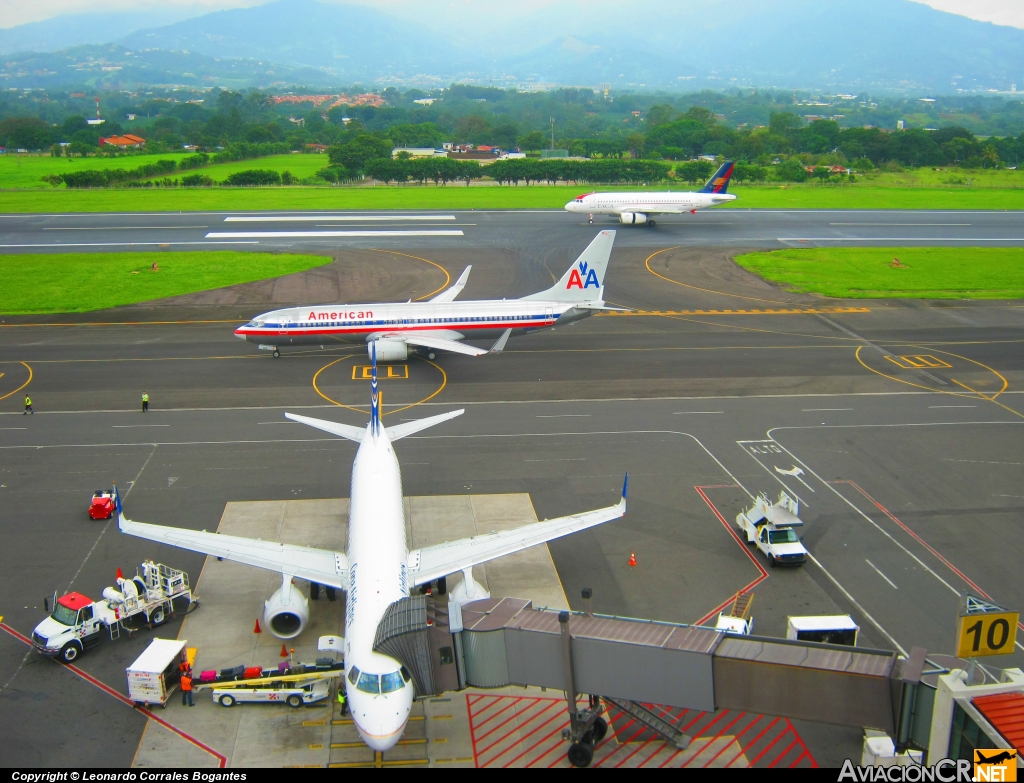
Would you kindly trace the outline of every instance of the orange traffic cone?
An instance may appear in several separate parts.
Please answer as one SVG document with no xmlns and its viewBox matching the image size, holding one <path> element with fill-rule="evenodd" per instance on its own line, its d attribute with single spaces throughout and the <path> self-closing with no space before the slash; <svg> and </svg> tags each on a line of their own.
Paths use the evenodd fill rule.
<svg viewBox="0 0 1024 783">
<path fill-rule="evenodd" d="M 635 553 L 631 552 L 628 562 L 629 566 L 633 567 L 637 566 L 637 561 L 635 555 Z"/>
<path fill-rule="evenodd" d="M 287 658 L 289 655 L 287 648 L 285 644 L 282 644 L 282 647 L 280 655 L 281 658 Z"/>
<path fill-rule="evenodd" d="M 122 571 L 118 566 L 116 573 L 116 579 L 124 579 Z"/>
<path fill-rule="evenodd" d="M 262 631 L 258 618 L 255 623 L 254 631 L 254 634 L 260 634 Z"/>
</svg>

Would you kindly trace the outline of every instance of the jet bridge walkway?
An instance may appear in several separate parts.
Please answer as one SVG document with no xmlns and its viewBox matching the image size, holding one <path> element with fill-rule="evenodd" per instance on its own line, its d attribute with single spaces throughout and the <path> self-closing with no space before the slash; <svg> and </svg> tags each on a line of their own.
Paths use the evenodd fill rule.
<svg viewBox="0 0 1024 783">
<path fill-rule="evenodd" d="M 374 648 L 401 661 L 413 675 L 420 696 L 473 687 L 537 686 L 566 692 L 570 721 L 570 761 L 575 747 L 599 739 L 608 727 L 600 716 L 602 699 L 679 748 L 690 739 L 642 706 L 647 703 L 711 712 L 726 709 L 881 730 L 892 735 L 900 720 L 904 692 L 919 678 L 924 651 L 916 649 L 911 661 L 898 658 L 896 652 L 750 636 L 728 635 L 712 628 L 583 613 L 560 612 L 534 608 L 530 601 L 513 598 L 492 598 L 461 605 L 430 596 L 414 596 L 392 604 L 379 627 Z M 578 709 L 576 695 L 591 694 L 588 709 Z"/>
</svg>

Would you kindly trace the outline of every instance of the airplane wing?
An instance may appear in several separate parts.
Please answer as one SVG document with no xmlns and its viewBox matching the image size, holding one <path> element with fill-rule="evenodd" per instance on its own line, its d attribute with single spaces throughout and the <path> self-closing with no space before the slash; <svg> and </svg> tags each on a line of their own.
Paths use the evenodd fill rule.
<svg viewBox="0 0 1024 783">
<path fill-rule="evenodd" d="M 622 517 L 625 513 L 628 478 L 627 474 L 619 503 L 613 506 L 523 526 L 515 529 L 445 543 L 416 550 L 409 554 L 409 573 L 414 584 L 420 585 L 487 561 Z"/>
<path fill-rule="evenodd" d="M 347 557 L 344 553 L 260 540 L 130 521 L 124 517 L 118 497 L 119 529 L 126 534 L 289 575 L 340 589 L 347 589 L 348 573 Z"/>
<path fill-rule="evenodd" d="M 389 339 L 401 340 L 409 344 L 437 350 L 441 350 L 473 356 L 479 356 L 487 354 L 497 354 L 502 352 L 511 333 L 511 329 L 506 329 L 490 350 L 483 349 L 454 340 L 432 336 L 401 332 L 387 333 L 383 336 Z"/>
<path fill-rule="evenodd" d="M 450 287 L 431 299 L 430 302 L 444 303 L 454 301 L 464 288 L 468 279 L 472 266 L 470 265 L 462 273 L 454 285 Z"/>
</svg>

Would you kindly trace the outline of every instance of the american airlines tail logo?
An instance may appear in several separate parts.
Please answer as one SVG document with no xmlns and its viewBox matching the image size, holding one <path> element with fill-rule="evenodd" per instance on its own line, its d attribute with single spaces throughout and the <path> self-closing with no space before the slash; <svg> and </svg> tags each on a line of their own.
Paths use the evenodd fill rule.
<svg viewBox="0 0 1024 783">
<path fill-rule="evenodd" d="M 597 277 L 596 270 L 589 268 L 587 261 L 581 261 L 578 266 L 578 269 L 574 268 L 571 272 L 566 289 L 567 290 L 574 288 L 586 289 L 592 286 L 596 288 L 600 288 L 600 284 Z"/>
</svg>

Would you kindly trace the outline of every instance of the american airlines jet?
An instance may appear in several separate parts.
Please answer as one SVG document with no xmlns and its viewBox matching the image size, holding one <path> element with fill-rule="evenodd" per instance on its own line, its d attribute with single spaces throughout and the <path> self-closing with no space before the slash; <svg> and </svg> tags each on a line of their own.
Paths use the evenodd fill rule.
<svg viewBox="0 0 1024 783">
<path fill-rule="evenodd" d="M 565 209 L 570 213 L 617 215 L 622 224 L 655 225 L 654 215 L 680 215 L 688 212 L 693 213 L 736 199 L 735 195 L 728 194 L 727 190 L 734 168 L 733 161 L 726 161 L 717 172 L 699 192 L 620 192 L 584 194 L 565 205 Z"/>
<path fill-rule="evenodd" d="M 509 336 L 560 326 L 583 319 L 600 310 L 616 310 L 604 304 L 604 280 L 616 231 L 606 230 L 600 232 L 583 253 L 556 284 L 547 290 L 518 299 L 454 301 L 465 286 L 472 267 L 467 267 L 455 284 L 427 302 L 350 305 L 318 305 L 277 310 L 260 315 L 235 331 L 236 336 L 280 356 L 281 346 L 324 345 L 340 343 L 366 343 L 368 355 L 375 352 L 379 361 L 405 361 L 413 350 L 424 349 L 432 360 L 437 349 L 474 356 L 501 352 Z M 467 339 L 497 339 L 490 351 L 463 343 Z"/>
<path fill-rule="evenodd" d="M 614 506 L 409 551 L 406 537 L 401 474 L 392 442 L 463 414 L 463 409 L 386 428 L 381 424 L 375 357 L 372 366 L 370 422 L 365 429 L 286 413 L 287 418 L 359 443 L 352 469 L 347 549 L 344 553 L 301 546 L 135 522 L 126 518 L 115 486 L 115 498 L 120 530 L 134 536 L 282 573 L 282 586 L 265 603 L 264 624 L 280 638 L 295 638 L 308 621 L 308 600 L 292 582 L 295 577 L 347 591 L 344 640 L 346 693 L 357 730 L 370 748 L 384 752 L 394 746 L 403 734 L 414 697 L 414 684 L 408 671 L 396 660 L 373 650 L 376 631 L 389 605 L 410 595 L 411 590 L 462 571 L 463 581 L 451 595 L 473 600 L 489 596 L 472 577 L 472 566 L 622 517 L 625 513 L 628 475 L 619 502 Z"/>
</svg>

